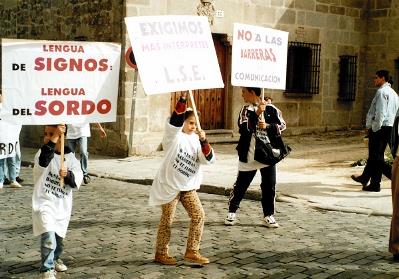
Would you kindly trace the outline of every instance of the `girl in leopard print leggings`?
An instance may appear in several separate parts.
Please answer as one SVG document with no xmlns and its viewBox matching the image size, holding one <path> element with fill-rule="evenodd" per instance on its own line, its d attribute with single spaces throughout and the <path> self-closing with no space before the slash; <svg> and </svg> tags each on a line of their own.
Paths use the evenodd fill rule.
<svg viewBox="0 0 399 279">
<path fill-rule="evenodd" d="M 177 204 L 180 201 L 187 212 L 191 220 L 184 259 L 188 261 L 200 264 L 208 264 L 210 260 L 198 253 L 203 230 L 205 213 L 196 191 L 200 186 L 202 178 L 201 164 L 209 164 L 215 161 L 213 150 L 207 141 L 205 136 L 205 132 L 197 129 L 194 114 L 192 110 L 186 110 L 186 93 L 182 93 L 174 111 L 170 119 L 166 124 L 164 138 L 162 144 L 165 151 L 165 158 L 155 178 L 150 190 L 149 201 L 149 205 L 160 205 L 162 209 L 162 213 L 158 229 L 156 246 L 155 261 L 163 264 L 174 265 L 177 263 L 176 259 L 170 255 L 168 249 L 171 233 L 171 228 Z"/>
</svg>

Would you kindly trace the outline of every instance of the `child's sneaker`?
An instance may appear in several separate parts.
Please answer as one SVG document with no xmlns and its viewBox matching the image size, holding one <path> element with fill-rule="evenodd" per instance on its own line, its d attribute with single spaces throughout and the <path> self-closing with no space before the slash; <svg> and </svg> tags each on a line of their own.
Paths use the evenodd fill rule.
<svg viewBox="0 0 399 279">
<path fill-rule="evenodd" d="M 58 272 L 63 272 L 67 270 L 67 266 L 65 265 L 61 259 L 57 259 L 55 262 L 55 270 Z"/>
<path fill-rule="evenodd" d="M 276 221 L 273 215 L 268 216 L 264 217 L 263 222 L 266 227 L 271 228 L 278 228 L 279 226 L 279 225 Z"/>
<path fill-rule="evenodd" d="M 91 179 L 89 175 L 85 175 L 83 179 L 84 183 L 85 184 L 89 184 L 91 181 Z"/>
<path fill-rule="evenodd" d="M 176 259 L 168 254 L 169 253 L 163 254 L 157 253 L 156 252 L 154 261 L 165 265 L 176 265 L 177 263 Z"/>
<path fill-rule="evenodd" d="M 231 226 L 236 224 L 237 223 L 236 214 L 237 213 L 233 213 L 229 212 L 227 215 L 227 216 L 224 223 L 226 224 L 224 225 L 229 225 Z"/>
<path fill-rule="evenodd" d="M 52 269 L 50 270 L 49 270 L 45 272 L 41 273 L 39 278 L 42 279 L 56 279 L 56 271 Z"/>
<path fill-rule="evenodd" d="M 11 181 L 10 185 L 8 186 L 11 188 L 20 188 L 23 186 L 21 185 L 16 181 Z"/>
<path fill-rule="evenodd" d="M 209 259 L 203 256 L 198 252 L 200 251 L 195 251 L 187 250 L 184 257 L 184 260 L 188 261 L 192 263 L 200 264 L 201 265 L 208 264 L 210 263 Z"/>
</svg>

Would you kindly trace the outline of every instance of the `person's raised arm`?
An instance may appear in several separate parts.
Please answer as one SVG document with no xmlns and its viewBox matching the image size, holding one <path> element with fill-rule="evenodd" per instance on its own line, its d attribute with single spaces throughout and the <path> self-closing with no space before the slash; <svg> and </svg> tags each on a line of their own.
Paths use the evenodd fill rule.
<svg viewBox="0 0 399 279">
<path fill-rule="evenodd" d="M 60 137 L 61 137 L 61 133 L 65 133 L 65 129 L 66 129 L 64 124 L 62 124 L 57 126 L 57 129 L 55 129 L 53 134 L 49 135 L 50 137 L 49 141 L 41 147 L 41 152 L 39 158 L 39 165 L 42 167 L 47 167 L 54 156 L 56 145 Z"/>
<path fill-rule="evenodd" d="M 184 114 L 186 110 L 187 106 L 187 100 L 186 102 L 187 92 L 181 92 L 181 94 L 179 100 L 176 105 L 174 112 L 173 112 L 169 123 L 174 126 L 176 127 L 180 127 L 183 126 L 184 120 Z"/>
<path fill-rule="evenodd" d="M 105 138 L 107 135 L 105 131 L 100 123 L 96 123 L 96 124 L 100 131 L 100 136 L 101 138 Z"/>
</svg>

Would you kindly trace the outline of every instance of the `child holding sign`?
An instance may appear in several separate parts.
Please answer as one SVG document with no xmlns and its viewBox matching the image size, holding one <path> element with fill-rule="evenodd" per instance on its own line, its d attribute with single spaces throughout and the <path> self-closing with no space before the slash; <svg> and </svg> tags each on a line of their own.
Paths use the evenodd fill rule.
<svg viewBox="0 0 399 279">
<path fill-rule="evenodd" d="M 276 228 L 280 227 L 274 217 L 275 209 L 276 183 L 276 165 L 265 165 L 255 160 L 255 134 L 257 127 L 264 130 L 268 125 L 268 131 L 272 128 L 280 133 L 286 128 L 286 124 L 283 118 L 280 110 L 271 104 L 271 98 L 267 96 L 266 101 L 261 99 L 261 89 L 253 87 L 242 87 L 242 96 L 245 103 L 240 112 L 238 122 L 240 137 L 238 144 L 236 148 L 239 156 L 238 174 L 229 199 L 229 209 L 225 221 L 225 225 L 235 225 L 237 222 L 236 213 L 246 192 L 258 170 L 260 170 L 261 176 L 261 184 L 260 184 L 262 196 L 261 202 L 263 210 L 263 225 L 269 228 Z M 264 117 L 259 117 L 263 114 Z"/>
<path fill-rule="evenodd" d="M 65 156 L 64 166 L 61 169 L 61 134 L 66 132 L 66 125 L 49 125 L 45 127 L 44 136 L 44 144 L 35 156 L 33 173 L 34 175 L 34 188 L 32 200 L 32 210 L 33 232 L 35 236 L 41 236 L 41 278 L 55 278 L 55 271 L 66 271 L 67 267 L 63 263 L 60 257 L 63 250 L 63 242 L 71 216 L 72 204 L 72 188 L 80 188 L 83 178 L 83 174 L 78 161 L 68 147 L 64 148 Z M 61 177 L 64 181 L 64 187 L 60 184 Z"/>
<path fill-rule="evenodd" d="M 0 139 L 0 189 L 3 188 L 3 184 L 8 185 L 12 188 L 20 188 L 22 187 L 17 180 L 17 176 L 16 169 L 17 171 L 16 159 L 16 155 L 12 156 L 12 152 L 15 153 L 15 150 L 19 149 L 19 134 L 21 130 L 21 125 L 16 124 L 12 124 L 4 121 L 0 118 L 0 132 L 1 130 Z M 2 93 L 0 88 L 0 113 L 2 109 Z M 8 182 L 5 179 L 7 175 L 9 177 Z"/>
<path fill-rule="evenodd" d="M 186 251 L 184 259 L 188 261 L 200 264 L 208 264 L 210 260 L 198 253 L 203 230 L 205 213 L 196 191 L 200 186 L 202 178 L 201 164 L 209 164 L 215 161 L 213 150 L 206 139 L 205 132 L 201 130 L 196 133 L 197 127 L 194 112 L 191 110 L 186 110 L 186 99 L 187 93 L 182 93 L 174 111 L 169 121 L 166 126 L 164 138 L 162 143 L 165 151 L 165 158 L 155 178 L 150 191 L 149 200 L 149 205 L 161 205 L 162 209 L 162 213 L 158 229 L 156 248 L 155 261 L 167 265 L 176 265 L 176 259 L 168 254 L 168 245 L 170 240 L 171 228 L 177 204 L 180 201 L 186 210 L 191 220 L 188 237 Z"/>
</svg>

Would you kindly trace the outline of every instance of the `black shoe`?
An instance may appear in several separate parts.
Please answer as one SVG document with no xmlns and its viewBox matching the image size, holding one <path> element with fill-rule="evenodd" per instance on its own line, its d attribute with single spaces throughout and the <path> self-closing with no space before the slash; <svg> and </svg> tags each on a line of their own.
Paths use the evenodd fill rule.
<svg viewBox="0 0 399 279">
<path fill-rule="evenodd" d="M 395 254 L 393 254 L 393 261 L 395 262 L 399 262 L 399 253 Z"/>
<path fill-rule="evenodd" d="M 6 185 L 10 185 L 11 183 L 11 181 L 7 178 L 5 178 L 3 184 Z"/>
<path fill-rule="evenodd" d="M 380 192 L 381 188 L 380 190 L 380 185 L 373 185 L 371 184 L 367 186 L 363 186 L 362 189 L 363 191 L 374 192 Z"/>
<path fill-rule="evenodd" d="M 89 184 L 91 180 L 91 179 L 89 175 L 85 175 L 83 179 L 84 183 L 85 184 Z"/>
<path fill-rule="evenodd" d="M 21 183 L 25 180 L 23 179 L 18 176 L 17 175 L 16 180 L 18 183 Z"/>
<path fill-rule="evenodd" d="M 365 181 L 360 177 L 362 176 L 359 176 L 351 175 L 352 180 L 356 181 L 357 182 L 362 184 L 364 188 L 365 187 L 367 186 L 367 181 Z"/>
</svg>

